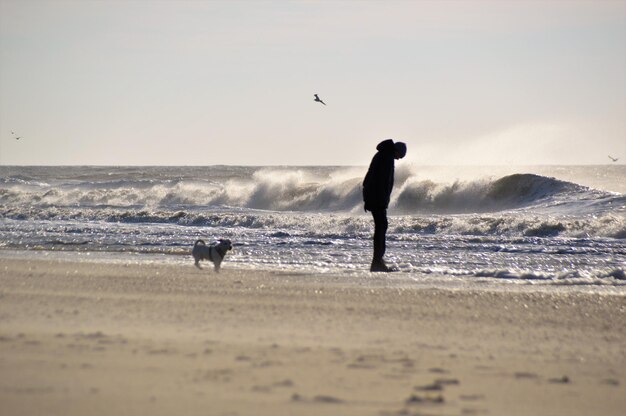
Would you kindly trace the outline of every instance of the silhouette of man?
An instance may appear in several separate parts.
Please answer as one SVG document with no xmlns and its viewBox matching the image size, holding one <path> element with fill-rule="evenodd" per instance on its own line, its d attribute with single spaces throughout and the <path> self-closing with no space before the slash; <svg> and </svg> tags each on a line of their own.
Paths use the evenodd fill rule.
<svg viewBox="0 0 626 416">
<path fill-rule="evenodd" d="M 394 184 L 394 163 L 395 159 L 402 159 L 406 154 L 407 148 L 405 143 L 401 142 L 394 143 L 390 138 L 378 144 L 376 148 L 378 152 L 374 155 L 366 175 L 363 182 L 363 189 L 364 209 L 371 212 L 374 220 L 375 228 L 373 241 L 374 249 L 373 260 L 370 269 L 373 272 L 389 272 L 394 270 L 386 266 L 383 259 L 386 249 L 386 232 L 388 227 L 387 210 L 389 204 L 391 192 Z"/>
</svg>

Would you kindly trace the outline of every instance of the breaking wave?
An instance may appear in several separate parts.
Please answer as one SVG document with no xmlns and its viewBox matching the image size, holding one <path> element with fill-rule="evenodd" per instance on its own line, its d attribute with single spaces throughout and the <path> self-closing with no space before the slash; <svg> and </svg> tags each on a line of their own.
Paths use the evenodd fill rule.
<svg viewBox="0 0 626 416">
<path fill-rule="evenodd" d="M 410 178 L 405 181 L 395 201 L 395 207 L 403 213 L 445 213 L 450 214 L 484 212 L 492 212 L 528 208 L 577 213 L 584 211 L 605 211 L 617 207 L 625 208 L 626 202 L 625 196 L 596 190 L 569 182 L 533 174 L 513 174 L 495 180 L 485 179 L 466 182 L 458 181 L 451 183 L 436 183 L 432 181 Z"/>
<path fill-rule="evenodd" d="M 354 170 L 337 170 L 322 174 L 311 170 L 292 168 L 262 168 L 251 171 L 248 176 L 242 175 L 226 179 L 194 178 L 125 179 L 118 177 L 111 180 L 107 177 L 85 180 L 66 180 L 60 183 L 48 183 L 22 175 L 0 178 L 0 202 L 2 210 L 14 217 L 18 211 L 27 216 L 30 209 L 89 208 L 116 208 L 134 210 L 182 210 L 186 211 L 214 209 L 222 207 L 274 211 L 331 212 L 349 212 L 362 210 L 361 181 L 363 172 Z M 438 182 L 417 176 L 406 170 L 398 169 L 390 208 L 395 212 L 405 214 L 457 214 L 493 212 L 531 208 L 557 211 L 561 213 L 603 213 L 613 210 L 626 210 L 626 196 L 597 190 L 549 177 L 532 174 L 514 174 L 494 179 L 488 178 L 468 181 Z"/>
<path fill-rule="evenodd" d="M 0 177 L 0 217 L 16 220 L 63 221 L 99 221 L 112 223 L 143 224 L 147 223 L 210 227 L 237 227 L 267 229 L 302 230 L 311 233 L 349 234 L 369 231 L 371 223 L 362 210 L 361 180 L 364 169 L 323 167 L 309 168 L 261 168 L 233 167 L 174 169 L 160 167 L 157 171 L 117 168 L 112 173 L 94 168 L 77 168 L 76 176 L 70 167 L 50 175 L 21 173 Z M 396 182 L 389 211 L 399 217 L 392 222 L 392 231 L 406 236 L 430 234 L 451 235 L 506 235 L 530 237 L 568 236 L 577 238 L 594 237 L 626 238 L 626 195 L 601 191 L 551 177 L 532 174 L 513 174 L 500 177 L 448 182 L 425 178 L 406 168 L 398 168 L 396 172 Z"/>
</svg>

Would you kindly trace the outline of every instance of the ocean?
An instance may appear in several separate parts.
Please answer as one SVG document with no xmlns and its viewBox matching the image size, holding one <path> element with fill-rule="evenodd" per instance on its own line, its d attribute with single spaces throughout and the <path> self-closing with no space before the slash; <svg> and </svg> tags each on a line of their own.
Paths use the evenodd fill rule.
<svg viewBox="0 0 626 416">
<path fill-rule="evenodd" d="M 373 220 L 362 208 L 361 181 L 368 167 L 337 167 L 329 166 L 289 167 L 211 166 L 203 167 L 0 166 L 0 255 L 62 257 L 68 253 L 93 261 L 165 262 L 193 268 L 190 253 L 195 240 L 231 239 L 233 246 L 221 267 L 258 268 L 329 275 L 352 273 L 356 279 L 368 279 L 372 252 Z M 584 166 L 475 167 L 415 166 L 401 161 L 396 164 L 396 179 L 390 207 L 386 260 L 400 271 L 375 277 L 419 284 L 513 287 L 584 287 L 588 290 L 626 291 L 626 165 Z"/>
</svg>

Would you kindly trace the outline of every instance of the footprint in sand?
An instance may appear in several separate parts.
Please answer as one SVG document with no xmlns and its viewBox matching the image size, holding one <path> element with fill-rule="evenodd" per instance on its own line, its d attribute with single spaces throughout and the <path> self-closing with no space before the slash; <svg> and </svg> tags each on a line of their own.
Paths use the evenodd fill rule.
<svg viewBox="0 0 626 416">
<path fill-rule="evenodd" d="M 472 395 L 463 395 L 459 396 L 460 400 L 467 401 L 477 401 L 485 399 L 485 396 L 480 394 L 474 394 Z"/>
<path fill-rule="evenodd" d="M 461 382 L 457 379 L 451 378 L 444 378 L 435 380 L 435 381 L 436 384 L 444 386 L 445 385 L 459 385 L 460 383 Z"/>
<path fill-rule="evenodd" d="M 285 380 L 280 381 L 273 384 L 273 386 L 278 387 L 293 387 L 294 385 L 293 381 L 289 379 L 285 379 Z"/>
<path fill-rule="evenodd" d="M 335 404 L 339 404 L 344 403 L 344 400 L 337 398 L 333 396 L 323 395 L 316 395 L 310 401 L 318 403 Z M 298 402 L 304 402 L 308 401 L 307 399 L 295 392 L 291 397 L 291 401 Z"/>
<path fill-rule="evenodd" d="M 432 396 L 420 396 L 413 394 L 405 400 L 405 404 L 409 405 L 420 404 L 442 404 L 446 401 L 442 395 Z"/>
<path fill-rule="evenodd" d="M 565 375 L 559 378 L 554 378 L 547 380 L 551 383 L 558 384 L 567 384 L 571 381 L 568 376 Z"/>
<path fill-rule="evenodd" d="M 528 372 L 515 372 L 514 375 L 516 379 L 537 379 L 539 376 L 537 374 Z"/>
<path fill-rule="evenodd" d="M 343 400 L 340 399 L 332 396 L 320 395 L 313 397 L 313 402 L 323 403 L 336 404 L 343 403 Z"/>
<path fill-rule="evenodd" d="M 441 379 L 436 379 L 433 383 L 421 386 L 414 387 L 415 390 L 420 391 L 442 391 L 445 385 L 446 386 L 459 385 L 460 383 L 459 379 L 449 378 L 439 378 Z"/>
<path fill-rule="evenodd" d="M 618 380 L 614 379 L 605 379 L 601 381 L 601 384 L 612 386 L 616 386 L 616 387 L 620 385 L 620 383 Z"/>
<path fill-rule="evenodd" d="M 442 391 L 444 387 L 440 384 L 436 383 L 431 383 L 433 384 L 422 385 L 424 386 L 418 386 L 414 387 L 415 390 L 420 391 Z"/>
</svg>

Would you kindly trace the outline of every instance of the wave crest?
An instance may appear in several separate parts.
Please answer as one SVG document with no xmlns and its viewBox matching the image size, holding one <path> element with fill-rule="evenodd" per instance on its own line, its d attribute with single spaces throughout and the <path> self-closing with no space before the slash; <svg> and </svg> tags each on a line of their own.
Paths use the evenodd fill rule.
<svg viewBox="0 0 626 416">
<path fill-rule="evenodd" d="M 325 172 L 290 168 L 263 168 L 252 171 L 248 177 L 204 179 L 164 179 L 67 181 L 60 184 L 49 184 L 21 177 L 10 178 L 0 184 L 0 203 L 7 207 L 112 207 L 142 209 L 201 209 L 223 207 L 280 211 L 340 211 L 349 212 L 362 210 L 361 184 L 363 171 L 359 169 L 337 169 Z M 531 207 L 574 212 L 604 212 L 610 209 L 626 209 L 626 196 L 594 190 L 583 186 L 549 177 L 531 174 L 514 174 L 494 179 L 486 178 L 468 181 L 438 182 L 417 176 L 408 169 L 398 169 L 390 209 L 394 212 L 406 214 L 444 214 L 490 212 Z"/>
<path fill-rule="evenodd" d="M 513 174 L 495 180 L 483 179 L 465 182 L 457 181 L 450 184 L 442 183 L 436 183 L 430 180 L 419 180 L 413 177 L 406 180 L 394 202 L 394 206 L 404 213 L 416 212 L 431 213 L 461 213 L 499 211 L 499 210 L 520 208 L 541 203 L 545 205 L 573 202 L 581 195 L 594 198 L 607 196 L 607 193 L 595 191 L 585 187 L 553 178 L 530 174 Z"/>
</svg>

